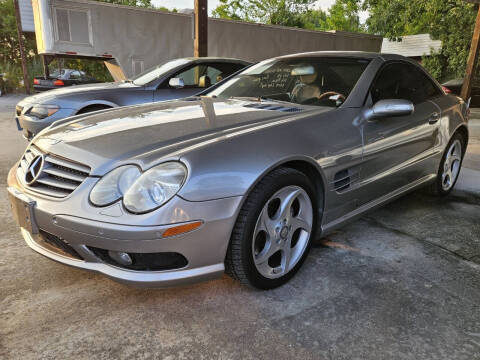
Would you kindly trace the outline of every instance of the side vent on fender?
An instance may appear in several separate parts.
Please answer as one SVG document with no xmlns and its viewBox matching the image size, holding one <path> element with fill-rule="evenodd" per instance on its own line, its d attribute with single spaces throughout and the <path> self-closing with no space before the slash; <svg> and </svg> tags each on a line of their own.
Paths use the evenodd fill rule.
<svg viewBox="0 0 480 360">
<path fill-rule="evenodd" d="M 350 187 L 351 183 L 351 175 L 349 170 L 345 169 L 340 171 L 335 174 L 333 184 L 335 191 L 340 192 L 346 190 Z"/>
</svg>

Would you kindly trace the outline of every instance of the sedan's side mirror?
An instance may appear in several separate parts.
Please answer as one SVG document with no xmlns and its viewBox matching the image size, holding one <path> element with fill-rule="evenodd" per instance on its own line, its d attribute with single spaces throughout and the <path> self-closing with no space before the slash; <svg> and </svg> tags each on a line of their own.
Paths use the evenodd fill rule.
<svg viewBox="0 0 480 360">
<path fill-rule="evenodd" d="M 398 99 L 388 99 L 384 100 L 381 100 L 374 104 L 368 113 L 368 119 L 378 119 L 388 117 L 407 116 L 413 113 L 414 109 L 414 106 L 412 102 L 408 100 Z"/>
<path fill-rule="evenodd" d="M 184 86 L 184 82 L 182 78 L 170 78 L 169 82 L 169 86 L 173 87 L 174 88 L 183 88 Z"/>
</svg>

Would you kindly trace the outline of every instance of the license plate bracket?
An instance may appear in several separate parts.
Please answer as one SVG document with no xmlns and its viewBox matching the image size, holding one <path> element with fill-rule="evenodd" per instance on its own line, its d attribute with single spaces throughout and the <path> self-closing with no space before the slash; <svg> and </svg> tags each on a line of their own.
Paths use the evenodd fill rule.
<svg viewBox="0 0 480 360">
<path fill-rule="evenodd" d="M 35 201 L 31 199 L 26 195 L 15 188 L 9 186 L 8 190 L 9 198 L 13 215 L 18 225 L 26 230 L 32 234 L 38 234 L 39 230 L 35 220 L 34 213 L 34 207 L 36 203 Z"/>
<path fill-rule="evenodd" d="M 23 129 L 20 124 L 20 122 L 18 117 L 15 117 L 16 125 L 17 125 L 17 129 L 20 131 L 24 130 Z"/>
</svg>

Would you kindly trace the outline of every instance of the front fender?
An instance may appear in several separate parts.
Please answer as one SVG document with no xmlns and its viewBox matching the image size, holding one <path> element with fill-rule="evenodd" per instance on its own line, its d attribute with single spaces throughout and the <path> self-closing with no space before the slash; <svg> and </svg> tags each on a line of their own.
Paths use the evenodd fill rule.
<svg viewBox="0 0 480 360">
<path fill-rule="evenodd" d="M 263 177 L 274 169 L 289 163 L 305 163 L 316 169 L 316 171 L 320 177 L 323 185 L 325 182 L 325 176 L 322 170 L 316 161 L 312 158 L 302 155 L 293 155 L 279 154 L 280 156 L 276 159 L 261 156 L 246 158 L 222 169 L 214 165 L 210 169 L 201 170 L 193 156 L 185 156 L 180 159 L 186 165 L 189 171 L 189 175 L 185 185 L 178 194 L 188 201 L 203 201 L 221 198 L 247 195 Z"/>
</svg>

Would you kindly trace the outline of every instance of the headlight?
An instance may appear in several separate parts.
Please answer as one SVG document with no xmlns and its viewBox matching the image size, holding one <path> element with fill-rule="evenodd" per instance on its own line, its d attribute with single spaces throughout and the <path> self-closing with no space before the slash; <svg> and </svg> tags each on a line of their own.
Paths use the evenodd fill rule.
<svg viewBox="0 0 480 360">
<path fill-rule="evenodd" d="M 56 113 L 60 108 L 59 106 L 55 105 L 34 105 L 29 112 L 29 114 L 39 119 L 42 119 L 50 116 Z"/>
<path fill-rule="evenodd" d="M 140 170 L 136 166 L 130 165 L 119 167 L 102 177 L 93 188 L 90 194 L 90 201 L 97 206 L 105 206 L 113 203 L 121 198 L 126 193 L 129 188 L 141 174 Z"/>
<path fill-rule="evenodd" d="M 150 169 L 141 175 L 126 192 L 123 197 L 123 202 L 126 209 L 134 213 L 145 213 L 161 206 L 173 197 L 181 188 L 187 176 L 187 171 L 184 165 L 178 162 L 167 162 L 154 167 Z"/>
</svg>

